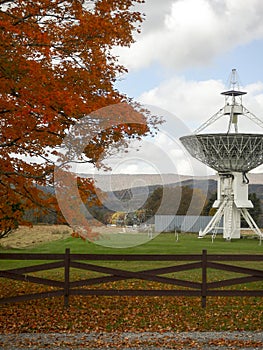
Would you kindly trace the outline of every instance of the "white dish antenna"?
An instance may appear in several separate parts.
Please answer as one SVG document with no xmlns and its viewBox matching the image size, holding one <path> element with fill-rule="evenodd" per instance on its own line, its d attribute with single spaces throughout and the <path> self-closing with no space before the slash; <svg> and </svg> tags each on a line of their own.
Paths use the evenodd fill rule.
<svg viewBox="0 0 263 350">
<path fill-rule="evenodd" d="M 248 199 L 248 179 L 246 173 L 260 165 L 263 164 L 263 134 L 247 133 L 239 133 L 238 128 L 238 123 L 241 118 L 247 118 L 254 123 L 263 128 L 263 121 L 250 112 L 243 106 L 242 97 L 246 92 L 240 92 L 236 69 L 232 69 L 230 84 L 230 90 L 221 93 L 225 96 L 225 105 L 214 115 L 196 130 L 193 135 L 182 136 L 180 140 L 188 152 L 195 158 L 214 169 L 218 172 L 218 186 L 217 199 L 213 206 L 219 209 L 204 230 L 199 232 L 199 237 L 203 237 L 209 233 L 216 235 L 222 216 L 223 218 L 223 237 L 228 240 L 241 237 L 241 217 L 242 215 L 249 226 L 260 238 L 260 242 L 263 237 L 262 233 L 248 211 L 253 205 Z M 225 133 L 203 133 L 204 130 L 222 117 L 227 117 L 227 129 Z"/>
</svg>

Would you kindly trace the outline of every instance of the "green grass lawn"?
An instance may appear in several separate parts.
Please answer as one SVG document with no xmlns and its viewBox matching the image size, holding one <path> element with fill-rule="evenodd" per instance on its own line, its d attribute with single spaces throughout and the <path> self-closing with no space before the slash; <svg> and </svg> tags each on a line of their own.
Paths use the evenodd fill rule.
<svg viewBox="0 0 263 350">
<path fill-rule="evenodd" d="M 263 244 L 259 245 L 259 239 L 241 239 L 229 241 L 225 241 L 222 237 L 218 236 L 212 243 L 211 237 L 207 236 L 201 239 L 198 238 L 197 234 L 185 233 L 179 234 L 179 238 L 177 242 L 175 235 L 170 233 L 162 233 L 153 239 L 143 244 L 128 248 L 113 248 L 102 246 L 103 242 L 99 241 L 98 244 L 71 237 L 63 240 L 59 240 L 39 245 L 31 248 L 23 249 L 6 249 L 0 248 L 0 253 L 4 252 L 8 253 L 15 252 L 44 253 L 64 253 L 66 248 L 70 248 L 72 253 L 105 254 L 186 254 L 201 253 L 204 248 L 211 254 L 215 253 L 222 254 L 263 254 Z M 118 234 L 119 240 L 129 239 L 131 243 L 133 238 L 136 234 Z M 135 236 L 133 241 L 138 242 L 138 240 Z"/>
</svg>

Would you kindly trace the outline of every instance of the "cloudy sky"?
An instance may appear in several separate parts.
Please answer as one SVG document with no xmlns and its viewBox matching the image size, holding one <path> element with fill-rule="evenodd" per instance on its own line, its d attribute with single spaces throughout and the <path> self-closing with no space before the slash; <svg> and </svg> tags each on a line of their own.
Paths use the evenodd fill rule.
<svg viewBox="0 0 263 350">
<path fill-rule="evenodd" d="M 129 48 L 120 48 L 115 51 L 121 63 L 129 69 L 129 73 L 121 77 L 116 86 L 120 91 L 165 115 L 167 122 L 162 127 L 154 139 L 145 139 L 140 145 L 140 151 L 134 151 L 137 145 L 133 145 L 130 152 L 124 156 L 120 154 L 109 162 L 113 172 L 132 173 L 173 173 L 203 175 L 214 172 L 188 156 L 180 144 L 179 137 L 192 132 L 221 108 L 224 104 L 224 98 L 220 93 L 229 88 L 229 79 L 232 68 L 237 69 L 241 88 L 248 93 L 243 99 L 243 106 L 263 120 L 263 71 L 262 67 L 263 55 L 263 0 L 146 0 L 145 4 L 137 5 L 138 9 L 145 13 L 146 18 L 142 26 L 142 32 L 136 36 L 136 42 Z M 248 121 L 246 133 L 250 125 Z M 262 171 L 261 167 L 254 171 Z"/>
</svg>

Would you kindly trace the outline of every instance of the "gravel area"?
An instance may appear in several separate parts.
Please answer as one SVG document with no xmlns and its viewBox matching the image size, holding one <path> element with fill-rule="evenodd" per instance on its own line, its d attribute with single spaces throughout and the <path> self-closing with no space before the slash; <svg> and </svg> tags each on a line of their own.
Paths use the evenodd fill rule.
<svg viewBox="0 0 263 350">
<path fill-rule="evenodd" d="M 128 350 L 137 349 L 151 350 L 164 349 L 200 349 L 204 350 L 209 349 L 250 349 L 263 349 L 263 332 L 183 332 L 177 333 L 173 332 L 159 333 L 153 332 L 133 333 L 129 332 L 119 333 L 104 333 L 92 332 L 90 333 L 46 333 L 0 334 L 0 349 L 56 349 L 124 349 Z"/>
</svg>

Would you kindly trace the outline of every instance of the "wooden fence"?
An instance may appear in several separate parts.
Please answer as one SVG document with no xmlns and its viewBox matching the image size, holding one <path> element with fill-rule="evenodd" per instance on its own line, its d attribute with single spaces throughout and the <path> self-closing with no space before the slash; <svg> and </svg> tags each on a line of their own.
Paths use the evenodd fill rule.
<svg viewBox="0 0 263 350">
<path fill-rule="evenodd" d="M 205 249 L 202 254 L 184 255 L 121 255 L 109 254 L 105 255 L 91 254 L 71 254 L 68 248 L 64 254 L 6 253 L 0 253 L 0 260 L 46 261 L 37 265 L 7 270 L 0 270 L 0 277 L 13 280 L 24 281 L 55 287 L 57 289 L 38 293 L 26 294 L 0 298 L 0 304 L 50 297 L 63 296 L 65 306 L 69 306 L 69 295 L 126 296 L 189 296 L 201 298 L 202 307 L 206 307 L 206 298 L 216 296 L 252 296 L 263 297 L 263 283 L 256 289 L 235 289 L 223 288 L 238 285 L 242 285 L 263 280 L 263 269 L 255 269 L 233 265 L 233 262 L 263 262 L 263 255 L 209 255 Z M 150 281 L 172 286 L 172 288 L 160 289 L 113 289 L 105 288 L 105 286 L 119 280 L 139 280 Z M 139 261 L 142 267 L 144 262 L 169 262 L 169 266 L 136 271 L 118 268 L 118 262 L 132 262 Z M 64 268 L 64 277 L 62 281 L 30 275 L 30 273 L 49 270 L 58 268 Z M 100 273 L 99 277 L 91 276 L 82 280 L 70 281 L 70 268 L 75 268 Z M 198 269 L 201 275 L 200 282 L 174 277 L 176 273 Z M 212 270 L 220 270 L 238 274 L 238 276 L 209 282 L 209 275 Z M 98 265 L 99 261 L 105 263 L 111 261 L 116 263 L 116 268 Z M 172 262 L 177 263 L 170 266 Z"/>
</svg>

